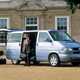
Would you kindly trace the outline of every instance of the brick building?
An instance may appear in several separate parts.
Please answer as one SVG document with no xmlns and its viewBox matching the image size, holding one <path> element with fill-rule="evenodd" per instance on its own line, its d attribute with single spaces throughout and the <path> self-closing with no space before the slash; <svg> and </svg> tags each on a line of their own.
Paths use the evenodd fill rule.
<svg viewBox="0 0 80 80">
<path fill-rule="evenodd" d="M 74 37 L 75 39 L 80 40 L 80 29 L 79 31 L 80 27 L 80 10 L 78 10 L 73 14 L 71 14 L 71 12 L 68 7 L 68 6 L 64 0 L 0 0 L 0 28 L 15 29 L 28 29 L 26 30 L 33 29 L 51 29 L 51 28 L 59 30 L 63 30 L 67 31 L 70 35 Z"/>
</svg>

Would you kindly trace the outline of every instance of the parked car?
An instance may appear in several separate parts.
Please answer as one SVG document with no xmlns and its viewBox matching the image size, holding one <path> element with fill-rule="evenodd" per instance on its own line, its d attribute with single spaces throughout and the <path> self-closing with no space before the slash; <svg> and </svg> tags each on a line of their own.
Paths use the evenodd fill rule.
<svg viewBox="0 0 80 80">
<path fill-rule="evenodd" d="M 6 64 L 6 57 L 5 53 L 6 55 L 6 50 L 7 38 L 7 32 L 11 31 L 7 29 L 0 29 L 0 64 Z"/>
<path fill-rule="evenodd" d="M 19 51 L 21 51 L 21 48 L 22 36 L 24 33 L 32 35 L 30 37 L 32 45 L 33 45 L 33 53 L 31 57 L 32 61 L 34 59 L 33 57 L 37 58 L 36 59 L 36 61 L 41 62 L 50 62 L 48 63 L 52 66 L 57 66 L 61 64 L 59 63 L 65 63 L 70 62 L 74 65 L 79 65 L 80 63 L 80 43 L 77 42 L 70 37 L 68 33 L 67 35 L 67 33 L 63 31 L 49 30 L 32 30 L 28 31 L 14 31 L 9 33 L 8 36 L 7 48 L 7 52 L 6 54 L 7 58 L 12 60 L 12 61 L 16 60 L 14 61 L 19 61 L 20 59 L 20 54 L 23 54 Z"/>
</svg>

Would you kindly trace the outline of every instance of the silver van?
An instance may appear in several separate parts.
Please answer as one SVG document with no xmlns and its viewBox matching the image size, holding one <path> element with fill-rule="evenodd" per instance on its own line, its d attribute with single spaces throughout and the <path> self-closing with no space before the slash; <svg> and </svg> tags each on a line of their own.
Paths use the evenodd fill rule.
<svg viewBox="0 0 80 80">
<path fill-rule="evenodd" d="M 77 42 L 70 37 L 67 33 L 63 31 L 49 30 L 32 30 L 28 31 L 18 31 L 10 32 L 8 35 L 7 49 L 7 53 L 6 54 L 7 58 L 12 60 L 13 62 L 13 60 L 18 61 L 20 60 L 20 54 L 23 54 L 19 51 L 21 51 L 21 48 L 22 36 L 24 33 L 32 35 L 30 37 L 33 50 L 31 57 L 32 61 L 34 58 L 32 57 L 35 57 L 36 61 L 41 62 L 50 62 L 48 63 L 52 66 L 57 66 L 61 64 L 59 63 L 64 63 L 71 62 L 73 66 L 74 65 L 79 65 L 80 63 L 80 43 Z"/>
</svg>

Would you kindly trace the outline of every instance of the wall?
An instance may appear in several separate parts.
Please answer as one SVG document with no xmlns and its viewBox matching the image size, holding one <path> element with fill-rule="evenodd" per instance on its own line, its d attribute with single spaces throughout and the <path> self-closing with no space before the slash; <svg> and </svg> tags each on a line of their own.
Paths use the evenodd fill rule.
<svg viewBox="0 0 80 80">
<path fill-rule="evenodd" d="M 73 38 L 78 40 L 79 42 L 80 40 L 80 10 L 77 10 L 74 14 L 70 14 L 72 13 L 67 9 L 63 8 L 62 9 L 56 8 L 55 9 L 51 9 L 44 11 L 40 10 L 40 11 L 35 10 L 34 12 L 34 10 L 30 11 L 31 10 L 28 11 L 24 10 L 24 11 L 10 10 L 0 10 L 0 16 L 3 17 L 9 17 L 10 19 L 10 28 L 19 29 L 25 29 L 25 16 L 38 16 L 39 18 L 39 29 L 48 29 L 55 28 L 55 16 L 69 16 L 70 18 L 70 22 L 69 27 L 70 25 L 69 32 L 71 35 L 72 37 L 73 35 Z"/>
</svg>

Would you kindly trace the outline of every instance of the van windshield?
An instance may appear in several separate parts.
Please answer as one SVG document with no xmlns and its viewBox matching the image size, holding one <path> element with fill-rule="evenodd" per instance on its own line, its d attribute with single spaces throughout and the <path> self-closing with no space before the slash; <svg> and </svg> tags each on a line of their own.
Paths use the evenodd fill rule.
<svg viewBox="0 0 80 80">
<path fill-rule="evenodd" d="M 60 31 L 51 31 L 49 32 L 53 39 L 53 40 L 58 41 L 73 41 L 73 40 L 66 32 Z"/>
<path fill-rule="evenodd" d="M 21 40 L 21 33 L 8 33 L 7 40 L 7 42 L 20 42 Z"/>
</svg>

